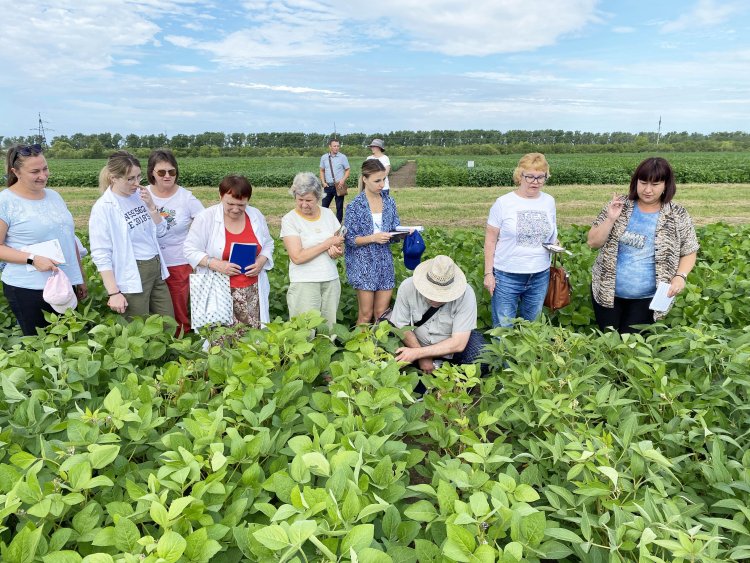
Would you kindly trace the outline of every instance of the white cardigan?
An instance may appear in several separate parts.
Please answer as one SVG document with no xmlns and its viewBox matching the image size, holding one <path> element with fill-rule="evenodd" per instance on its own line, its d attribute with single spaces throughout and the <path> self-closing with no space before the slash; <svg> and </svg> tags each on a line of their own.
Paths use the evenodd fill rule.
<svg viewBox="0 0 750 563">
<path fill-rule="evenodd" d="M 129 230 L 120 205 L 110 187 L 102 195 L 92 207 L 89 223 L 90 253 L 98 271 L 113 271 L 119 291 L 133 294 L 142 293 L 143 289 L 130 237 Z M 167 222 L 163 220 L 158 225 L 149 220 L 149 233 L 152 239 L 155 252 L 159 256 L 162 280 L 170 276 L 157 239 L 167 234 Z"/>
<path fill-rule="evenodd" d="M 220 203 L 204 210 L 194 218 L 184 244 L 184 255 L 192 267 L 204 271 L 208 270 L 197 265 L 207 256 L 214 258 L 221 258 L 224 252 L 226 239 L 223 207 Z M 270 323 L 269 308 L 270 284 L 268 279 L 267 270 L 273 269 L 273 259 L 274 241 L 270 234 L 265 218 L 259 210 L 251 206 L 247 206 L 245 211 L 250 220 L 254 232 L 261 247 L 261 255 L 266 257 L 267 261 L 258 277 L 258 283 L 260 307 L 260 319 L 262 324 Z"/>
</svg>

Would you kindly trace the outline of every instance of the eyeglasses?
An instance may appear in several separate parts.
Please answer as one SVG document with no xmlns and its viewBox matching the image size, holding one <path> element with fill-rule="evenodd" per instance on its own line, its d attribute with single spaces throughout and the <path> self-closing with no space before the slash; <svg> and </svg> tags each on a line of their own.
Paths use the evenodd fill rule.
<svg viewBox="0 0 750 563">
<path fill-rule="evenodd" d="M 140 184 L 142 178 L 141 174 L 137 176 L 123 177 L 119 178 L 128 184 Z"/>
<path fill-rule="evenodd" d="M 521 177 L 530 183 L 543 183 L 547 180 L 547 175 L 545 174 L 537 176 L 536 175 L 526 174 L 521 174 Z"/>
<path fill-rule="evenodd" d="M 14 164 L 19 156 L 27 157 L 32 156 L 36 156 L 42 153 L 44 148 L 39 144 L 33 144 L 31 145 L 20 145 L 16 147 L 14 156 L 12 162 Z"/>
<path fill-rule="evenodd" d="M 176 177 L 177 173 L 177 169 L 172 169 L 166 170 L 163 169 L 155 171 L 155 174 L 160 177 L 164 177 L 168 175 L 172 177 Z"/>
</svg>

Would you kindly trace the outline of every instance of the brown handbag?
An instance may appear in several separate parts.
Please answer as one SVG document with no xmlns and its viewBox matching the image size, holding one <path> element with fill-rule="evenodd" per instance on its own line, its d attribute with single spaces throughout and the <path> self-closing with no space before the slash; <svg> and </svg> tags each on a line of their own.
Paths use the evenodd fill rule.
<svg viewBox="0 0 750 563">
<path fill-rule="evenodd" d="M 553 312 L 570 304 L 571 298 L 571 287 L 568 272 L 561 266 L 557 266 L 557 254 L 553 259 L 553 263 L 550 269 L 550 276 L 548 290 L 543 304 Z"/>
<path fill-rule="evenodd" d="M 336 196 L 344 196 L 348 194 L 348 186 L 344 183 L 341 188 L 336 182 L 332 160 L 330 152 L 328 155 L 329 163 L 331 174 L 336 191 Z"/>
</svg>

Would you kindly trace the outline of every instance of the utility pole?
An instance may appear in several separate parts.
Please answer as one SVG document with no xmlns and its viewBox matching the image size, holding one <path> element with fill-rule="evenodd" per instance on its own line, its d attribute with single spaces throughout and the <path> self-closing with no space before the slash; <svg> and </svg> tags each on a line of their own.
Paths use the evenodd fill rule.
<svg viewBox="0 0 750 563">
<path fill-rule="evenodd" d="M 44 147 L 48 147 L 49 146 L 46 139 L 46 133 L 44 123 L 40 111 L 38 114 L 38 125 L 36 130 L 32 129 L 32 131 L 36 131 L 37 138 L 37 142 Z"/>
<path fill-rule="evenodd" d="M 662 119 L 661 116 L 659 118 L 657 135 L 656 144 L 658 146 L 660 138 L 660 132 Z"/>
</svg>

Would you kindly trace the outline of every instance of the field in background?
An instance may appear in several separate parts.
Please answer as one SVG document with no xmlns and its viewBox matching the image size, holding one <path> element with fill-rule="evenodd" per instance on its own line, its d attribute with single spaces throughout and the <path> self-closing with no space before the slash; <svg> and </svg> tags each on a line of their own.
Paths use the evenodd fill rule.
<svg viewBox="0 0 750 563">
<path fill-rule="evenodd" d="M 448 187 L 439 189 L 429 188 L 404 188 L 392 190 L 402 223 L 448 228 L 483 228 L 491 205 L 497 197 L 512 189 L 508 187 L 497 188 Z M 750 224 L 750 184 L 702 184 L 698 185 L 680 185 L 675 200 L 686 207 L 697 224 L 706 224 L 724 221 L 733 224 Z M 550 186 L 546 190 L 557 199 L 558 225 L 589 224 L 615 191 L 625 193 L 626 186 L 598 185 L 573 185 L 569 186 Z M 250 202 L 264 213 L 274 234 L 278 234 L 281 217 L 294 206 L 286 188 L 256 187 Z M 77 229 L 87 229 L 90 209 L 100 192 L 95 188 L 64 187 L 56 189 L 62 194 L 75 218 Z M 197 187 L 192 191 L 207 206 L 218 202 L 218 187 Z M 347 203 L 354 197 L 354 190 L 350 190 Z"/>
<path fill-rule="evenodd" d="M 247 175 L 255 186 L 278 187 L 289 186 L 295 174 L 301 171 L 318 172 L 319 157 L 250 157 L 246 158 L 179 158 L 181 184 L 187 186 L 217 186 L 224 175 L 232 173 Z M 459 186 L 509 186 L 512 182 L 511 175 L 520 155 L 467 157 L 445 156 L 413 157 L 417 164 L 416 185 L 420 187 Z M 625 184 L 639 162 L 649 155 L 643 153 L 617 154 L 548 154 L 551 170 L 550 185 L 599 184 Z M 750 183 L 750 153 L 671 153 L 664 155 L 673 164 L 678 183 Z M 93 187 L 98 184 L 98 174 L 105 160 L 50 159 L 50 186 L 80 186 Z M 363 158 L 353 157 L 350 161 L 352 172 L 349 184 L 354 187 Z M 406 157 L 392 158 L 392 166 L 395 171 L 406 161 Z M 474 162 L 474 168 L 467 167 L 468 158 Z M 145 169 L 147 159 L 141 160 Z"/>
</svg>

